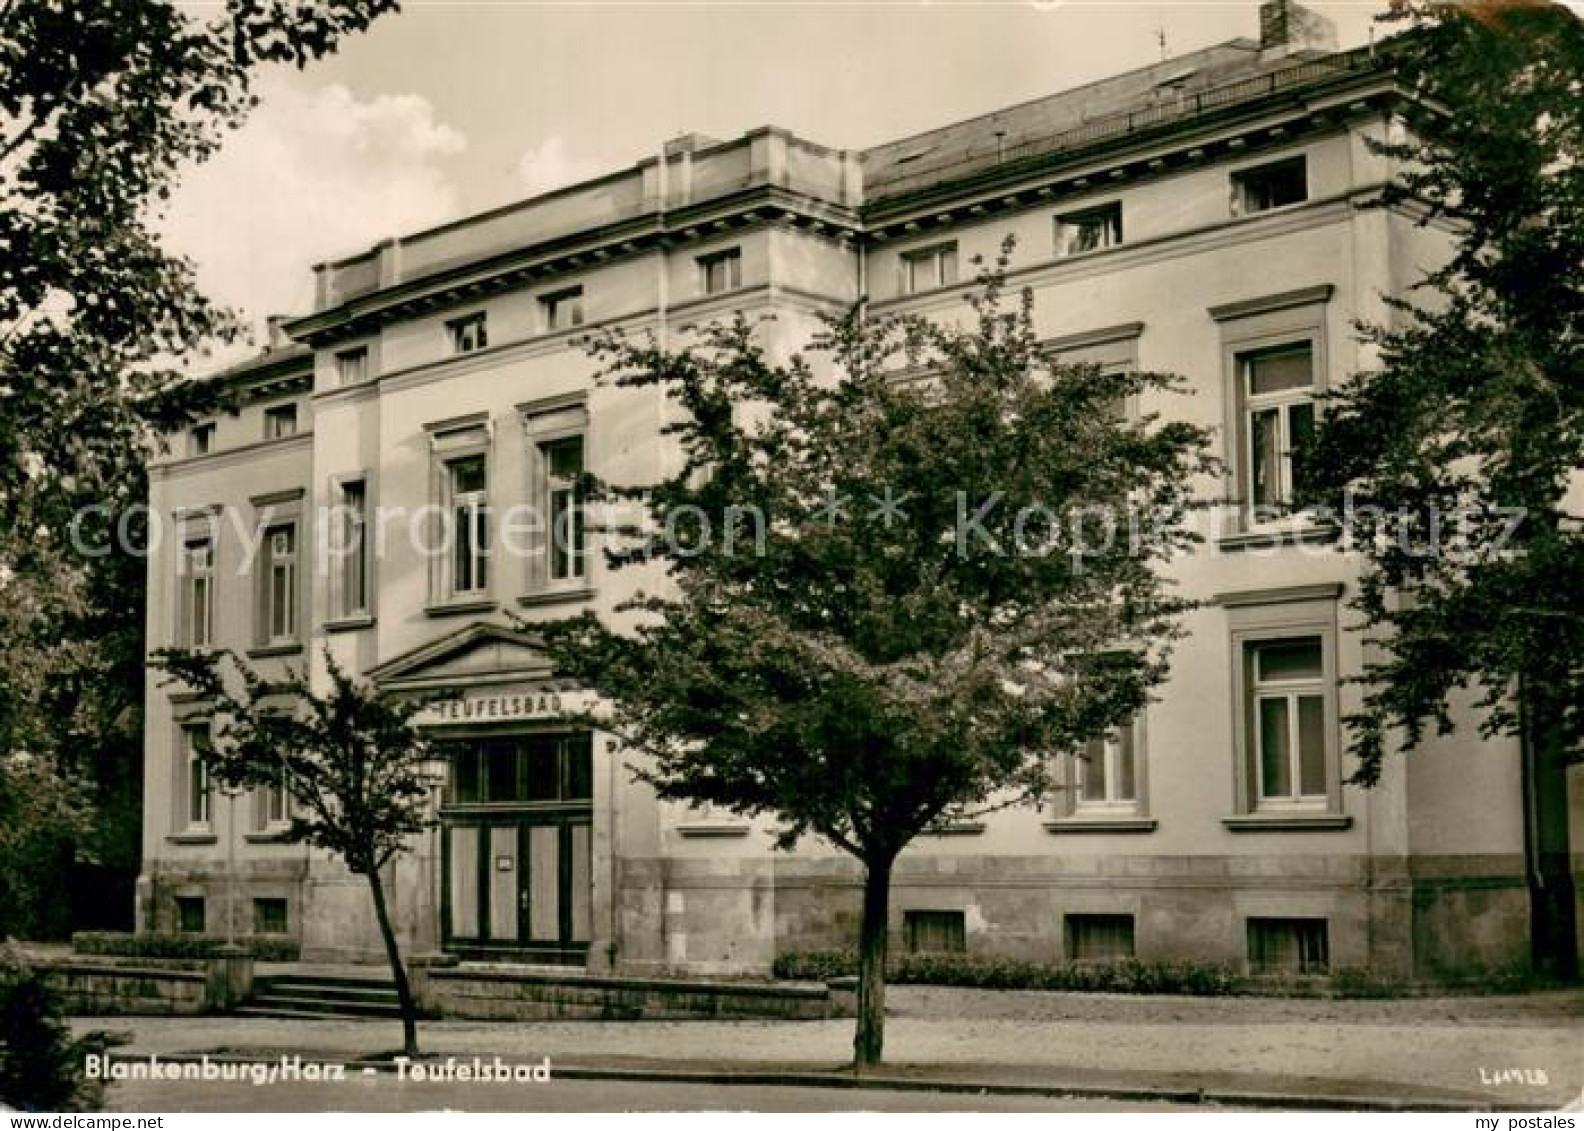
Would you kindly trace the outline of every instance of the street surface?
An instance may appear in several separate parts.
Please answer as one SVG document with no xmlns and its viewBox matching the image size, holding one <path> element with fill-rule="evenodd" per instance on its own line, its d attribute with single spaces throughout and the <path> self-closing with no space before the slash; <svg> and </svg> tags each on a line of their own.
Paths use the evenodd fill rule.
<svg viewBox="0 0 1584 1131">
<path fill-rule="evenodd" d="M 171 1112 L 300 1111 L 414 1112 L 451 1110 L 489 1112 L 749 1111 L 764 1112 L 865 1111 L 910 1112 L 1026 1112 L 1206 1110 L 1210 1108 L 1041 1097 L 779 1086 L 716 1086 L 691 1083 L 569 1080 L 535 1084 L 468 1084 L 401 1081 L 388 1073 L 374 1078 L 352 1077 L 341 1083 L 313 1086 L 297 1083 L 257 1086 L 235 1082 L 126 1082 L 114 1084 L 107 1098 L 106 1111 L 113 1113 Z"/>
</svg>

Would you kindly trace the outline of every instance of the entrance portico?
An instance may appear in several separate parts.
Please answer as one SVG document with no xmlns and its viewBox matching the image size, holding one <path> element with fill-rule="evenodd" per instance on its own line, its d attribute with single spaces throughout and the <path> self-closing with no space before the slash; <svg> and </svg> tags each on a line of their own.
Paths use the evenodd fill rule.
<svg viewBox="0 0 1584 1131">
<path fill-rule="evenodd" d="M 371 676 L 386 691 L 441 697 L 424 708 L 415 721 L 427 730 L 444 765 L 444 783 L 435 796 L 440 855 L 430 880 L 439 921 L 435 933 L 443 950 L 465 958 L 585 966 L 596 943 L 610 940 L 612 864 L 608 838 L 610 789 L 600 787 L 610 773 L 600 736 L 567 716 L 588 704 L 588 695 L 556 679 L 534 637 L 495 625 L 474 624 L 372 670 Z"/>
</svg>

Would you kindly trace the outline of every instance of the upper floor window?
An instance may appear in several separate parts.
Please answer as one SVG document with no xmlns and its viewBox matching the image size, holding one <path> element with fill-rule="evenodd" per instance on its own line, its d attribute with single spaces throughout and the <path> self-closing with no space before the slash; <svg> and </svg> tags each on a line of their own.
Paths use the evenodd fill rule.
<svg viewBox="0 0 1584 1131">
<path fill-rule="evenodd" d="M 1057 257 L 1066 257 L 1120 245 L 1122 241 L 1122 207 L 1119 201 L 1097 207 L 1056 217 L 1055 225 L 1055 249 Z"/>
<path fill-rule="evenodd" d="M 583 287 L 574 287 L 543 296 L 539 300 L 545 332 L 555 332 L 583 325 L 584 320 Z"/>
<path fill-rule="evenodd" d="M 1138 803 L 1136 723 L 1130 722 L 1088 742 L 1076 768 L 1077 788 L 1076 809 L 1080 811 L 1091 809 L 1132 808 Z"/>
<path fill-rule="evenodd" d="M 254 797 L 254 829 L 258 832 L 276 832 L 291 825 L 289 792 L 283 775 L 256 790 Z"/>
<path fill-rule="evenodd" d="M 263 588 L 262 592 L 264 644 L 279 644 L 295 641 L 297 632 L 298 547 L 296 525 L 290 524 L 270 527 L 266 530 L 263 549 L 265 560 L 261 573 Z"/>
<path fill-rule="evenodd" d="M 188 437 L 188 454 L 194 456 L 206 455 L 214 450 L 216 427 L 213 422 L 195 425 L 190 431 Z"/>
<path fill-rule="evenodd" d="M 452 542 L 450 595 L 478 594 L 484 591 L 488 584 L 489 518 L 486 494 L 487 476 L 485 456 L 479 452 L 446 463 L 447 505 L 451 519 L 450 532 Z"/>
<path fill-rule="evenodd" d="M 182 636 L 189 647 L 204 647 L 213 643 L 214 567 L 214 543 L 211 537 L 203 537 L 187 542 L 182 549 L 182 600 L 181 604 Z"/>
<path fill-rule="evenodd" d="M 369 366 L 369 351 L 366 346 L 340 351 L 335 356 L 335 363 L 337 382 L 343 386 L 357 384 L 367 379 Z"/>
<path fill-rule="evenodd" d="M 585 517 L 578 493 L 579 480 L 584 470 L 584 438 L 576 435 L 543 442 L 538 445 L 545 476 L 545 507 L 550 535 L 548 577 L 556 581 L 580 578 L 585 574 Z"/>
<path fill-rule="evenodd" d="M 1328 796 L 1326 698 L 1322 637 L 1317 635 L 1251 642 L 1246 644 L 1251 748 L 1258 771 L 1258 806 L 1323 805 Z"/>
<path fill-rule="evenodd" d="M 367 488 L 364 479 L 343 481 L 339 489 L 339 580 L 337 614 L 344 617 L 365 614 L 369 608 L 369 533 Z"/>
<path fill-rule="evenodd" d="M 701 291 L 707 295 L 719 294 L 741 287 L 741 249 L 733 248 L 699 257 L 697 261 L 700 271 Z"/>
<path fill-rule="evenodd" d="M 459 354 L 473 352 L 487 348 L 488 344 L 486 314 L 481 311 L 446 323 L 451 342 L 453 352 Z"/>
<path fill-rule="evenodd" d="M 195 830 L 208 830 L 212 820 L 212 782 L 206 757 L 209 747 L 209 728 L 202 724 L 187 724 L 180 727 L 182 750 L 180 769 L 182 777 L 182 788 L 178 794 L 182 799 L 182 826 Z"/>
<path fill-rule="evenodd" d="M 1232 175 L 1232 210 L 1234 215 L 1248 215 L 1302 202 L 1307 198 L 1306 160 L 1302 155 L 1243 170 Z"/>
<path fill-rule="evenodd" d="M 957 280 L 957 243 L 953 241 L 905 253 L 901 259 L 901 291 L 908 294 L 951 284 Z"/>
<path fill-rule="evenodd" d="M 280 439 L 295 435 L 298 430 L 298 406 L 294 403 L 267 408 L 264 414 L 264 439 Z"/>
<path fill-rule="evenodd" d="M 1251 508 L 1268 513 L 1290 505 L 1295 495 L 1295 455 L 1312 441 L 1315 423 L 1315 381 L 1312 343 L 1305 342 L 1238 354 L 1238 366 L 1246 452 L 1243 490 Z"/>
</svg>

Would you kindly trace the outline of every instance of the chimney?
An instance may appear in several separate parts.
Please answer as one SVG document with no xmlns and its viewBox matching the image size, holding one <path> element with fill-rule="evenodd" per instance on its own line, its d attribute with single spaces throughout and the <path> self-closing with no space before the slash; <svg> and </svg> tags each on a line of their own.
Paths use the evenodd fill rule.
<svg viewBox="0 0 1584 1131">
<path fill-rule="evenodd" d="M 266 338 L 264 348 L 267 353 L 290 345 L 292 340 L 285 330 L 285 323 L 291 319 L 289 315 L 276 314 L 268 316 L 266 320 L 267 326 Z"/>
<path fill-rule="evenodd" d="M 1260 42 L 1263 55 L 1285 55 L 1304 50 L 1334 52 L 1337 48 L 1337 37 L 1335 25 L 1330 19 L 1291 0 L 1266 0 L 1260 7 Z"/>
<path fill-rule="evenodd" d="M 690 154 L 709 147 L 719 144 L 717 139 L 695 132 L 680 135 L 665 142 L 663 148 L 663 155 L 668 158 L 682 154 Z"/>
</svg>

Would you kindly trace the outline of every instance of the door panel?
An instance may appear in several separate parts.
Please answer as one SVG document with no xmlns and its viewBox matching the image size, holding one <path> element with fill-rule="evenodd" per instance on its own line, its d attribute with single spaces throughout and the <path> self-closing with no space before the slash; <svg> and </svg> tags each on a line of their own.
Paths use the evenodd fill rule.
<svg viewBox="0 0 1584 1131">
<path fill-rule="evenodd" d="M 516 942 L 519 936 L 519 892 L 520 882 L 518 853 L 519 829 L 516 824 L 491 826 L 489 840 L 488 880 L 490 937 L 495 941 Z"/>
<path fill-rule="evenodd" d="M 591 939 L 591 826 L 587 824 L 574 824 L 569 826 L 571 866 L 569 872 L 570 926 L 570 941 L 586 943 Z"/>
<path fill-rule="evenodd" d="M 535 942 L 555 942 L 561 940 L 560 891 L 560 828 L 554 824 L 529 827 L 529 939 Z"/>
<path fill-rule="evenodd" d="M 479 936 L 478 877 L 479 862 L 479 829 L 471 826 L 454 826 L 449 831 L 450 857 L 448 875 L 450 916 L 449 934 L 457 938 L 474 938 Z"/>
</svg>

